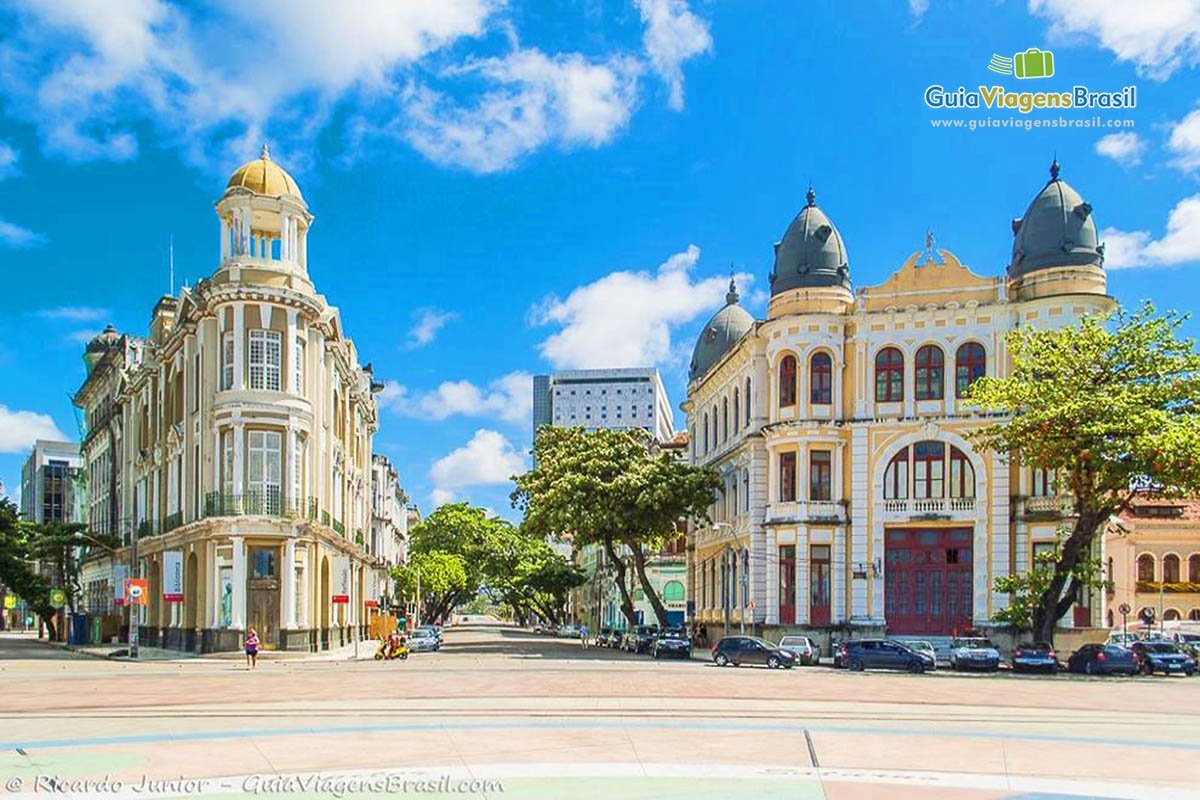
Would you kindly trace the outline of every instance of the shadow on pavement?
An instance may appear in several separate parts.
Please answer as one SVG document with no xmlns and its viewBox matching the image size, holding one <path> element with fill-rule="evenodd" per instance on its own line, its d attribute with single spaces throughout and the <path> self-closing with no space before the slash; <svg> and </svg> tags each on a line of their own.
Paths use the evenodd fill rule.
<svg viewBox="0 0 1200 800">
<path fill-rule="evenodd" d="M 39 639 L 32 633 L 2 632 L 0 636 L 0 661 L 59 660 L 75 660 L 88 657 L 69 651 L 61 644 Z"/>
</svg>

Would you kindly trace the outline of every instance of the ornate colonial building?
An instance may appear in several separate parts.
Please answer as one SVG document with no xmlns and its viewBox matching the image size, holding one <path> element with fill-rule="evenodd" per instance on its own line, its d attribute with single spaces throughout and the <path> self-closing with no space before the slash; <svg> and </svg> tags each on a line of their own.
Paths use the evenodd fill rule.
<svg viewBox="0 0 1200 800">
<path fill-rule="evenodd" d="M 1029 567 L 1035 548 L 1050 545 L 1065 509 L 1051 478 L 973 448 L 966 435 L 986 421 L 963 397 L 969 385 L 981 375 L 1004 376 L 1009 367 L 1004 334 L 1022 325 L 1061 325 L 1114 306 L 1105 292 L 1103 253 L 1089 204 L 1060 177 L 1055 163 L 1049 180 L 1013 227 L 1014 243 L 1006 276 L 977 276 L 948 251 L 913 253 L 884 284 L 852 291 L 848 247 L 809 189 L 806 203 L 776 246 L 767 319 L 758 321 L 742 308 L 732 283 L 725 307 L 706 325 L 695 346 L 685 409 L 695 463 L 713 465 L 725 479 L 713 513 L 714 524 L 691 532 L 689 595 L 702 622 L 831 630 L 851 628 L 894 634 L 938 635 L 986 625 L 1007 597 L 992 590 L 994 578 Z M 1103 597 L 1088 597 L 1067 624 L 1099 623 Z"/>
<path fill-rule="evenodd" d="M 324 648 L 344 641 L 378 599 L 398 546 L 372 535 L 372 437 L 377 427 L 376 384 L 343 330 L 338 310 L 316 291 L 308 271 L 307 238 L 313 219 L 297 184 L 264 150 L 261 157 L 237 169 L 215 207 L 220 225 L 218 265 L 210 277 L 155 304 L 148 338 L 120 335 L 110 327 L 86 347 L 87 377 L 74 399 L 87 417 L 83 456 L 90 487 L 89 522 L 93 529 L 120 535 L 126 548 L 112 555 L 96 551 L 85 581 L 91 592 L 106 581 L 113 591 L 130 570 L 148 580 L 150 604 L 140 612 L 141 642 L 188 650 L 237 649 L 243 631 L 253 626 L 266 645 L 294 649 Z"/>
</svg>

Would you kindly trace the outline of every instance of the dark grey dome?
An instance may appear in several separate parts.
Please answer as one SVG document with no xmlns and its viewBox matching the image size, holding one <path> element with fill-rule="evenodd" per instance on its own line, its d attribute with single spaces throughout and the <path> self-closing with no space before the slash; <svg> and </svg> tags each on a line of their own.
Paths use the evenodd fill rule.
<svg viewBox="0 0 1200 800">
<path fill-rule="evenodd" d="M 120 339 L 120 337 L 114 326 L 110 324 L 105 327 L 103 332 L 94 337 L 87 343 L 85 352 L 91 354 L 105 351 L 118 343 Z"/>
<path fill-rule="evenodd" d="M 806 205 L 790 224 L 780 243 L 775 246 L 775 264 L 770 278 L 772 295 L 795 288 L 838 287 L 851 288 L 846 250 L 840 234 L 826 215 L 815 203 L 815 192 L 809 187 Z"/>
<path fill-rule="evenodd" d="M 1059 177 L 1060 166 L 1055 160 L 1050 167 L 1050 180 L 1034 199 L 1021 219 L 1013 221 L 1014 242 L 1011 262 L 1008 269 L 1009 278 L 1015 279 L 1036 270 L 1049 267 L 1093 265 L 1103 267 L 1103 247 L 1099 242 L 1091 207 L 1076 190 Z"/>
<path fill-rule="evenodd" d="M 755 320 L 746 310 L 739 305 L 739 296 L 734 282 L 731 277 L 729 292 L 726 297 L 726 305 L 713 316 L 701 333 L 695 345 L 689 371 L 689 380 L 702 376 L 735 344 L 749 331 L 753 328 Z"/>
</svg>

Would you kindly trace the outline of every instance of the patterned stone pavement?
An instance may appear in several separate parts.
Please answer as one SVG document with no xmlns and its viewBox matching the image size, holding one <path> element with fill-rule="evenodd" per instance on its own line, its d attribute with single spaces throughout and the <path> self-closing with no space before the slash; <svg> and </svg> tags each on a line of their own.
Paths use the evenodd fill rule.
<svg viewBox="0 0 1200 800">
<path fill-rule="evenodd" d="M 319 659 L 264 659 L 252 673 L 239 660 L 208 658 L 132 663 L 76 655 L 19 637 L 0 637 L 0 791 L 19 799 L 49 794 L 79 797 L 223 796 L 245 794 L 495 797 L 681 797 L 896 798 L 1200 797 L 1200 679 L 845 673 L 821 667 L 778 672 L 759 668 L 721 669 L 699 661 L 660 662 L 500 627 L 467 627 L 447 631 L 444 651 L 393 662 Z"/>
</svg>

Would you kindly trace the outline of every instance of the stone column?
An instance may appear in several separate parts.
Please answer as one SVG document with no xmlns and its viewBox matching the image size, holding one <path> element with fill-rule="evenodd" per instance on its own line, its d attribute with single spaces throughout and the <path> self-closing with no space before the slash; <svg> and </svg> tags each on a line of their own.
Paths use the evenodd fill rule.
<svg viewBox="0 0 1200 800">
<path fill-rule="evenodd" d="M 282 611 L 282 628 L 286 631 L 296 630 L 296 590 L 295 549 L 295 538 L 289 538 L 285 543 L 281 569 L 282 573 L 282 591 L 281 595 Z"/>
<path fill-rule="evenodd" d="M 245 386 L 245 363 L 244 358 L 245 328 L 244 323 L 245 303 L 238 302 L 233 305 L 233 369 L 234 373 L 233 380 L 233 389 L 241 391 Z"/>
<path fill-rule="evenodd" d="M 280 386 L 289 392 L 295 392 L 294 380 L 296 361 L 298 355 L 296 346 L 297 334 L 297 311 L 293 309 L 287 309 L 286 316 L 286 340 L 284 344 L 284 361 L 283 365 L 284 373 Z"/>
<path fill-rule="evenodd" d="M 233 551 L 233 588 L 232 597 L 231 628 L 237 630 L 245 630 L 246 620 L 245 621 L 247 576 L 246 554 L 243 536 L 233 536 L 231 540 Z"/>
<path fill-rule="evenodd" d="M 236 419 L 232 430 L 233 446 L 232 493 L 234 497 L 239 497 L 244 493 L 243 470 L 244 426 L 240 419 Z"/>
</svg>

